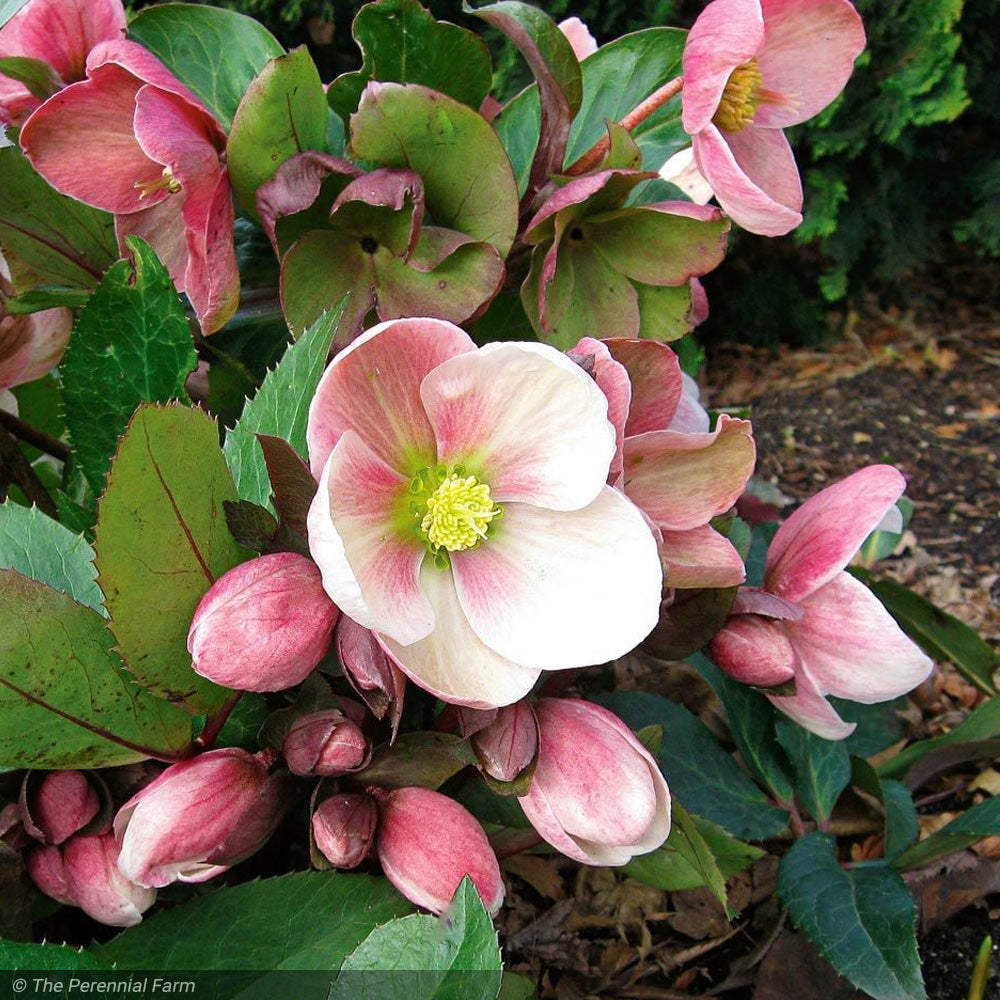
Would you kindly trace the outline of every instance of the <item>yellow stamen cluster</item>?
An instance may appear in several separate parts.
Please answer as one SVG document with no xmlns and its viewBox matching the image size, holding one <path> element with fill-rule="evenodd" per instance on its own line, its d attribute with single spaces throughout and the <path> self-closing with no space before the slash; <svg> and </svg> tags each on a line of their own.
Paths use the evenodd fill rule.
<svg viewBox="0 0 1000 1000">
<path fill-rule="evenodd" d="M 141 201 L 154 193 L 165 189 L 171 194 L 181 191 L 181 184 L 174 176 L 170 167 L 165 165 L 162 172 L 161 178 L 154 181 L 142 182 L 137 182 L 133 185 L 139 192 L 139 200 Z"/>
<path fill-rule="evenodd" d="M 731 133 L 737 133 L 753 123 L 762 79 L 760 69 L 755 58 L 737 67 L 731 74 L 727 82 L 717 110 L 712 120 L 721 130 Z"/>
<path fill-rule="evenodd" d="M 480 482 L 473 476 L 464 476 L 452 471 L 426 500 L 426 512 L 421 520 L 420 527 L 432 549 L 459 551 L 473 548 L 486 538 L 489 526 L 502 510 L 492 499 L 489 485 Z"/>
</svg>

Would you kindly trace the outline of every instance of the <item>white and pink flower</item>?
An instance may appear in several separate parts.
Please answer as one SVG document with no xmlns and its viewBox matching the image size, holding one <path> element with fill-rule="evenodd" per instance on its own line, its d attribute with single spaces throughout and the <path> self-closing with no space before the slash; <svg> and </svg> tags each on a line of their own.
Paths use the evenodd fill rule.
<svg viewBox="0 0 1000 1000">
<path fill-rule="evenodd" d="M 695 166 L 711 187 L 721 207 L 745 230 L 772 237 L 787 233 L 802 221 L 802 187 L 792 151 L 782 129 L 811 119 L 833 101 L 843 89 L 866 42 L 862 21 L 849 0 L 712 0 L 692 26 L 683 53 L 682 121 L 685 131 L 692 136 Z"/>
<path fill-rule="evenodd" d="M 768 552 L 763 588 L 742 590 L 734 607 L 735 614 L 711 644 L 710 653 L 722 669 L 738 680 L 764 688 L 794 684 L 794 694 L 767 693 L 771 703 L 805 728 L 827 739 L 845 738 L 855 727 L 843 721 L 825 696 L 830 695 L 866 704 L 891 700 L 915 688 L 933 668 L 933 662 L 906 636 L 870 590 L 843 569 L 902 493 L 906 482 L 895 467 L 874 464 L 821 491 L 792 514 L 776 533 Z"/>
<path fill-rule="evenodd" d="M 442 320 L 411 319 L 386 322 L 369 330 L 334 359 L 324 375 L 310 409 L 308 436 L 311 466 L 320 486 L 309 515 L 310 547 L 329 595 L 348 616 L 373 631 L 400 668 L 419 685 L 450 702 L 478 707 L 507 705 L 526 695 L 541 672 L 604 662 L 631 650 L 657 623 L 662 579 L 655 539 L 636 505 L 605 483 L 616 447 L 606 396 L 580 367 L 552 347 L 531 343 L 495 343 L 479 349 L 463 330 Z"/>
</svg>

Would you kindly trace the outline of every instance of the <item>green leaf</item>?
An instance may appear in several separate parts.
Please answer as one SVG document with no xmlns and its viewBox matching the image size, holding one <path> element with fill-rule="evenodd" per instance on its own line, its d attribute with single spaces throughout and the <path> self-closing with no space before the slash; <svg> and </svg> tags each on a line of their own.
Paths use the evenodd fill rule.
<svg viewBox="0 0 1000 1000">
<path fill-rule="evenodd" d="M 890 861 L 916 840 L 919 833 L 919 823 L 911 793 L 902 783 L 889 779 L 883 780 L 868 762 L 854 755 L 851 759 L 852 783 L 874 797 L 881 803 L 885 817 L 884 854 Z"/>
<path fill-rule="evenodd" d="M 769 788 L 779 801 L 791 802 L 793 794 L 792 777 L 788 760 L 776 741 L 775 727 L 777 712 L 765 697 L 752 689 L 729 678 L 703 654 L 696 654 L 687 660 L 709 684 L 725 708 L 733 739 L 744 761 L 756 779 Z"/>
<path fill-rule="evenodd" d="M 178 406 L 142 406 L 130 422 L 109 475 L 107 490 L 100 501 L 95 543 L 96 563 L 119 649 L 131 673 L 146 687 L 194 713 L 207 712 L 223 703 L 232 693 L 195 674 L 185 645 L 191 619 L 199 601 L 214 581 L 246 557 L 228 532 L 222 503 L 237 496 L 219 445 L 215 422 L 202 411 Z"/>
<path fill-rule="evenodd" d="M 109 968 L 82 949 L 77 950 L 64 944 L 37 944 L 0 940 L 0 968 L 7 971 L 41 972 L 46 971 L 100 971 Z"/>
<path fill-rule="evenodd" d="M 537 1000 L 537 993 L 534 982 L 526 976 L 505 970 L 502 979 L 501 988 L 496 1000 Z"/>
<path fill-rule="evenodd" d="M 466 767 L 477 763 L 477 759 L 468 741 L 455 735 L 433 732 L 412 732 L 401 735 L 392 745 L 384 744 L 375 750 L 370 764 L 365 770 L 365 781 L 387 788 L 418 786 L 435 789 Z"/>
<path fill-rule="evenodd" d="M 436 224 L 493 244 L 503 257 L 510 250 L 516 230 L 518 206 L 517 189 L 508 157 L 490 124 L 475 111 L 452 98 L 418 85 L 381 84 L 365 91 L 357 113 L 351 118 L 351 147 L 355 156 L 388 167 L 407 167 L 419 174 L 423 180 L 427 207 Z"/>
<path fill-rule="evenodd" d="M 860 565 L 869 569 L 877 562 L 891 555 L 897 546 L 912 517 L 914 507 L 913 503 L 904 496 L 897 500 L 895 506 L 899 510 L 901 518 L 901 524 L 898 531 L 892 531 L 877 527 L 862 544 L 852 561 L 855 565 Z"/>
<path fill-rule="evenodd" d="M 820 823 L 825 822 L 830 816 L 837 800 L 850 781 L 851 768 L 848 750 L 842 741 L 822 739 L 789 719 L 777 720 L 777 740 L 788 754 L 794 770 L 796 794 L 811 816 Z"/>
<path fill-rule="evenodd" d="M 437 20 L 415 0 L 382 0 L 362 7 L 355 18 L 352 28 L 353 34 L 365 60 L 360 71 L 341 75 L 330 84 L 327 93 L 330 107 L 346 122 L 357 109 L 363 89 L 369 80 L 421 84 L 446 94 L 477 110 L 489 92 L 492 82 L 492 68 L 488 48 L 477 35 L 456 25 Z"/>
<path fill-rule="evenodd" d="M 336 970 L 376 926 L 410 912 L 411 907 L 384 878 L 328 872 L 296 873 L 215 890 L 175 908 L 162 910 L 105 944 L 92 948 L 97 958 L 124 970 L 160 969 L 165 970 L 241 970 L 265 972 L 273 970 Z"/>
<path fill-rule="evenodd" d="M 109 270 L 81 313 L 61 364 L 65 420 L 74 448 L 75 461 L 96 495 L 104 488 L 106 473 L 125 427 L 139 403 L 186 399 L 185 380 L 198 363 L 185 312 L 168 274 L 150 246 L 135 236 L 125 239 L 134 259 L 120 261 Z"/>
<path fill-rule="evenodd" d="M 228 132 L 241 99 L 254 78 L 264 67 L 268 60 L 283 54 L 282 46 L 259 22 L 235 11 L 194 4 L 170 3 L 165 5 L 144 8 L 129 24 L 129 37 L 151 51 L 188 87 L 204 102 Z"/>
<path fill-rule="evenodd" d="M 9 56 L 0 59 L 0 74 L 23 84 L 35 98 L 43 101 L 62 88 L 63 82 L 52 66 L 42 60 L 23 56 Z"/>
<path fill-rule="evenodd" d="M 863 579 L 904 631 L 929 655 L 938 660 L 950 660 L 972 684 L 988 694 L 996 694 L 1000 657 L 978 633 L 925 598 L 892 580 L 871 581 L 866 575 Z"/>
<path fill-rule="evenodd" d="M 688 33 L 680 29 L 656 27 L 629 34 L 603 46 L 583 62 L 583 99 L 572 128 L 566 154 L 566 163 L 571 164 L 606 135 L 606 121 L 618 122 L 660 87 L 680 74 L 682 53 Z M 642 152 L 644 169 L 658 170 L 671 154 L 691 142 L 680 125 L 680 97 L 676 96 L 642 122 L 631 134 Z"/>
<path fill-rule="evenodd" d="M 0 27 L 7 23 L 27 2 L 27 0 L 0 0 Z"/>
<path fill-rule="evenodd" d="M 725 908 L 727 904 L 725 879 L 711 848 L 699 830 L 695 819 L 674 799 L 671 806 L 672 825 L 667 841 L 655 851 L 634 858 L 622 868 L 626 874 L 649 885 L 669 891 L 677 891 L 706 887 Z"/>
<path fill-rule="evenodd" d="M 354 1000 L 369 987 L 382 1000 L 495 1000 L 500 989 L 502 964 L 496 932 L 470 878 L 466 875 L 459 886 L 446 913 L 440 919 L 417 913 L 376 927 L 343 964 L 339 975 L 334 979 L 328 1000 Z M 394 971 L 405 971 L 406 975 L 398 976 L 385 975 Z"/>
<path fill-rule="evenodd" d="M 922 1000 L 925 996 L 915 935 L 916 908 L 902 877 L 888 867 L 865 867 L 845 871 L 837 862 L 835 838 L 825 833 L 811 833 L 797 841 L 779 865 L 777 891 L 796 926 L 809 937 L 822 955 L 849 981 L 878 1000 Z"/>
<path fill-rule="evenodd" d="M 639 729 L 650 724 L 661 724 L 669 738 L 665 739 L 658 759 L 675 795 L 695 813 L 714 821 L 735 837 L 757 840 L 775 836 L 783 831 L 787 823 L 789 813 L 774 806 L 722 748 L 701 721 L 680 705 L 661 697 L 627 690 L 593 699 L 618 714 L 632 729 Z"/>
<path fill-rule="evenodd" d="M 65 593 L 79 603 L 91 608 L 106 616 L 101 590 L 97 584 L 93 550 L 84 538 L 43 514 L 37 507 L 27 508 L 11 502 L 0 504 L 0 568 L 11 568 L 26 576 Z"/>
<path fill-rule="evenodd" d="M 484 19 L 511 39 L 529 64 L 536 81 L 536 93 L 540 94 L 539 130 L 535 133 L 537 143 L 530 172 L 530 180 L 533 190 L 538 190 L 547 180 L 550 174 L 559 170 L 563 162 L 571 124 L 580 107 L 582 98 L 582 79 L 580 65 L 568 40 L 549 15 L 537 8 L 517 0 L 502 0 L 475 10 L 465 6 L 466 10 Z"/>
<path fill-rule="evenodd" d="M 223 450 L 230 467 L 240 497 L 270 509 L 271 486 L 263 453 L 255 435 L 261 433 L 279 437 L 289 442 L 302 458 L 308 457 L 305 433 L 309 406 L 326 365 L 326 359 L 344 307 L 341 303 L 315 321 L 296 343 L 289 346 L 277 366 L 267 374 L 255 397 L 246 403 L 242 415 L 232 429 L 227 432 Z"/>
<path fill-rule="evenodd" d="M 0 238 L 16 290 L 21 291 L 38 284 L 56 284 L 75 289 L 91 289 L 98 284 L 105 269 L 118 258 L 113 217 L 60 194 L 36 173 L 18 147 L 14 145 L 0 149 Z"/>
<path fill-rule="evenodd" d="M 893 868 L 904 869 L 920 867 L 938 858 L 958 851 L 986 837 L 1000 835 L 1000 797 L 996 797 L 977 804 L 925 839 L 911 846 L 896 857 L 893 863 Z"/>
<path fill-rule="evenodd" d="M 114 639 L 99 613 L 72 600 L 69 596 L 7 568 L 0 570 L 0 717 L 0 764 L 11 767 L 52 768 L 90 768 L 132 763 L 156 753 L 172 754 L 186 747 L 191 738 L 190 719 L 180 710 L 138 688 L 125 673 L 112 647 Z M 111 734 L 127 745 L 115 742 L 103 734 Z"/>
<path fill-rule="evenodd" d="M 964 720 L 948 733 L 936 738 L 913 743 L 894 757 L 881 764 L 877 770 L 882 777 L 901 777 L 907 774 L 915 764 L 930 756 L 947 756 L 954 753 L 956 761 L 975 759 L 975 755 L 970 756 L 965 750 L 966 746 L 973 747 L 979 745 L 992 744 L 1000 735 L 1000 698 L 995 697 L 982 703 Z M 986 749 L 982 756 L 990 757 L 1000 752 L 1000 747 Z"/>
<path fill-rule="evenodd" d="M 57 285 L 43 285 L 32 289 L 18 296 L 4 299 L 4 306 L 9 314 L 15 315 L 28 314 L 55 307 L 65 307 L 73 309 L 82 308 L 87 302 L 91 294 L 89 290 L 65 288 Z"/>
<path fill-rule="evenodd" d="M 236 111 L 227 146 L 227 161 L 234 192 L 245 209 L 256 219 L 256 192 L 261 185 L 272 178 L 283 162 L 306 150 L 324 150 L 329 112 L 321 79 L 307 48 L 301 45 L 289 53 L 271 60 L 249 86 Z"/>
</svg>

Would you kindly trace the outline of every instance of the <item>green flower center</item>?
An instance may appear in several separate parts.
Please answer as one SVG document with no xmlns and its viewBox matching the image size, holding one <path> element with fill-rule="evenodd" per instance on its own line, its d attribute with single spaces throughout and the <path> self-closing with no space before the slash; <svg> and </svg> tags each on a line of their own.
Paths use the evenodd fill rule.
<svg viewBox="0 0 1000 1000">
<path fill-rule="evenodd" d="M 733 70 L 727 82 L 717 110 L 712 120 L 721 130 L 732 133 L 737 133 L 752 124 L 757 106 L 762 77 L 757 61 L 752 59 Z"/>
<path fill-rule="evenodd" d="M 503 508 L 492 499 L 489 485 L 466 473 L 464 467 L 457 465 L 449 467 L 441 466 L 423 468 L 412 480 L 409 488 L 411 514 L 418 523 L 420 532 L 437 564 L 444 568 L 449 565 L 447 552 L 473 549 L 495 532 L 497 522 L 502 516 Z"/>
</svg>

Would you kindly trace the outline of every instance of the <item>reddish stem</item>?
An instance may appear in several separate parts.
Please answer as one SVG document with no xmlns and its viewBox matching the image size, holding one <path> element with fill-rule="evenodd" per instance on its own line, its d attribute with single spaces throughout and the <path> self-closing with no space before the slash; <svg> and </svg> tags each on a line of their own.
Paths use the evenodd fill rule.
<svg viewBox="0 0 1000 1000">
<path fill-rule="evenodd" d="M 210 749 L 214 743 L 232 711 L 243 696 L 243 692 L 236 692 L 231 698 L 226 701 L 214 715 L 208 717 L 201 733 L 194 741 L 194 745 L 200 750 Z"/>
<path fill-rule="evenodd" d="M 683 78 L 679 76 L 664 84 L 629 113 L 619 123 L 625 130 L 630 132 L 659 108 L 681 92 L 683 84 Z M 594 168 L 606 154 L 610 147 L 610 136 L 606 135 L 564 171 L 567 176 L 579 176 Z"/>
</svg>

